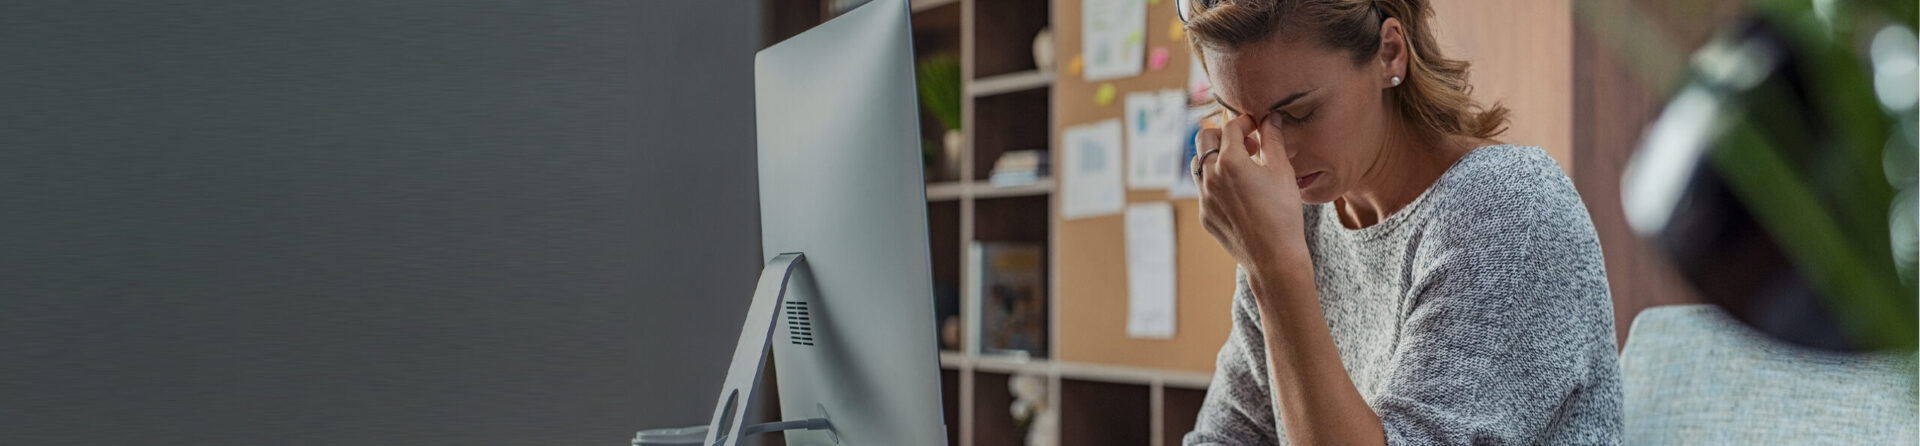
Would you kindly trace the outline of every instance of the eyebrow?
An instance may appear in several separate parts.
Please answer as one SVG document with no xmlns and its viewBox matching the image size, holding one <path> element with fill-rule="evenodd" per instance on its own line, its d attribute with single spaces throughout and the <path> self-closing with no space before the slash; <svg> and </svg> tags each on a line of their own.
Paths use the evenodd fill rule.
<svg viewBox="0 0 1920 446">
<path fill-rule="evenodd" d="M 1318 87 L 1304 91 L 1294 93 L 1278 101 L 1271 106 L 1267 108 L 1270 112 L 1287 106 L 1308 94 L 1317 91 Z M 1216 103 L 1237 115 L 1243 115 L 1245 114 L 1227 105 L 1216 94 L 1212 97 Z"/>
</svg>

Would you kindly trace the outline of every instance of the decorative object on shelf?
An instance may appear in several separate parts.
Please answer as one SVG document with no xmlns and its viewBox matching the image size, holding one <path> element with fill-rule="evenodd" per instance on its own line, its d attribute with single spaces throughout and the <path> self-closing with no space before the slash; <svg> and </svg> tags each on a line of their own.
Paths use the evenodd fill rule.
<svg viewBox="0 0 1920 446">
<path fill-rule="evenodd" d="M 1037 70 L 1044 72 L 1050 72 L 1054 70 L 1055 54 L 1055 43 L 1050 27 L 1045 27 L 1040 30 L 1033 39 L 1032 48 L 1032 56 Z"/>
<path fill-rule="evenodd" d="M 1047 150 L 1020 150 L 1005 152 L 996 160 L 990 172 L 989 183 L 995 187 L 1006 187 L 1032 184 L 1046 176 L 1049 166 Z"/>
<path fill-rule="evenodd" d="M 960 322 L 958 316 L 947 316 L 942 319 L 940 326 L 940 331 L 941 349 L 954 350 L 959 348 L 960 332 Z"/>
<path fill-rule="evenodd" d="M 1028 446 L 1056 446 L 1058 442 L 1056 435 L 1057 417 L 1047 397 L 1047 381 L 1044 375 L 1021 372 L 1013 375 L 1008 381 L 1008 389 L 1013 399 L 1010 410 L 1015 425 L 1020 431 Z"/>
<path fill-rule="evenodd" d="M 938 166 L 931 162 L 926 166 L 929 171 L 938 172 L 940 179 L 958 179 L 959 160 L 964 139 L 961 129 L 962 88 L 961 84 L 960 63 L 957 57 L 949 53 L 936 53 L 920 60 L 916 72 L 918 94 L 922 107 L 938 121 L 945 130 L 942 140 L 941 153 L 936 157 L 923 153 L 923 157 L 937 160 Z"/>
<path fill-rule="evenodd" d="M 957 179 L 961 177 L 959 170 L 960 162 L 963 155 L 965 142 L 963 133 L 958 129 L 949 129 L 943 135 L 944 157 L 942 161 L 945 167 L 943 173 L 946 179 Z"/>
<path fill-rule="evenodd" d="M 1048 311 L 1043 280 L 1045 275 L 1044 245 L 1034 243 L 977 241 L 970 244 L 968 274 L 972 280 L 972 320 L 978 323 L 974 335 L 978 337 L 973 344 L 979 353 L 1025 357 L 1046 357 L 1048 353 L 1047 337 Z"/>
</svg>

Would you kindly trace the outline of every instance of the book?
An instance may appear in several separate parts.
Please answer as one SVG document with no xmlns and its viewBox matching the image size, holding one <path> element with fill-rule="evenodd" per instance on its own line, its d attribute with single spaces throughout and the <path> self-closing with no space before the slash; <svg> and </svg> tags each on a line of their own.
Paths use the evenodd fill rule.
<svg viewBox="0 0 1920 446">
<path fill-rule="evenodd" d="M 1044 248 L 1041 244 L 1010 242 L 974 242 L 969 247 L 970 314 L 974 325 L 972 332 L 975 353 L 1024 357 L 1046 357 L 1048 353 L 1048 339 L 1049 303 L 1046 297 Z"/>
</svg>

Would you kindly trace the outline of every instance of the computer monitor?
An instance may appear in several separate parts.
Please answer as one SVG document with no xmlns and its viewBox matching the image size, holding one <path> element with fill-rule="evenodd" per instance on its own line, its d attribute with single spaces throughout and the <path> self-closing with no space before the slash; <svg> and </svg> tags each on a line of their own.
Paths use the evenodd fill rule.
<svg viewBox="0 0 1920 446">
<path fill-rule="evenodd" d="M 771 339 L 779 404 L 784 420 L 828 419 L 832 430 L 787 430 L 786 441 L 792 445 L 939 445 L 945 443 L 927 221 L 909 6 L 906 0 L 876 0 L 759 52 L 755 60 L 756 122 L 763 252 L 772 271 L 797 259 L 804 261 L 791 273 L 763 274 L 761 285 L 784 282 Z M 751 310 L 734 371 L 753 356 L 750 342 L 764 335 L 765 308 Z M 708 440 L 741 430 L 719 425 Z M 753 385 L 729 375 L 729 388 Z M 723 392 L 720 403 L 727 408 L 729 395 Z"/>
</svg>

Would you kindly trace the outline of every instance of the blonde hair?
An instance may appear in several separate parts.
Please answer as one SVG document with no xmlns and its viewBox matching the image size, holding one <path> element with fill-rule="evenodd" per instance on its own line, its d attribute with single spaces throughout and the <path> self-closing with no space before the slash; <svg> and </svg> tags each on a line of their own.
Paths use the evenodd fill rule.
<svg viewBox="0 0 1920 446">
<path fill-rule="evenodd" d="M 1189 46 L 1197 56 L 1202 48 L 1229 49 L 1273 37 L 1283 29 L 1304 32 L 1280 37 L 1289 38 L 1310 37 L 1327 48 L 1346 50 L 1357 65 L 1376 57 L 1381 43 L 1380 28 L 1386 18 L 1398 18 L 1408 44 L 1407 72 L 1402 83 L 1388 92 L 1389 99 L 1402 118 L 1419 129 L 1442 134 L 1489 138 L 1506 132 L 1509 110 L 1498 102 L 1484 108 L 1472 99 L 1468 76 L 1469 62 L 1445 58 L 1429 26 L 1432 11 L 1425 0 L 1195 0 L 1188 3 L 1186 33 Z"/>
</svg>

